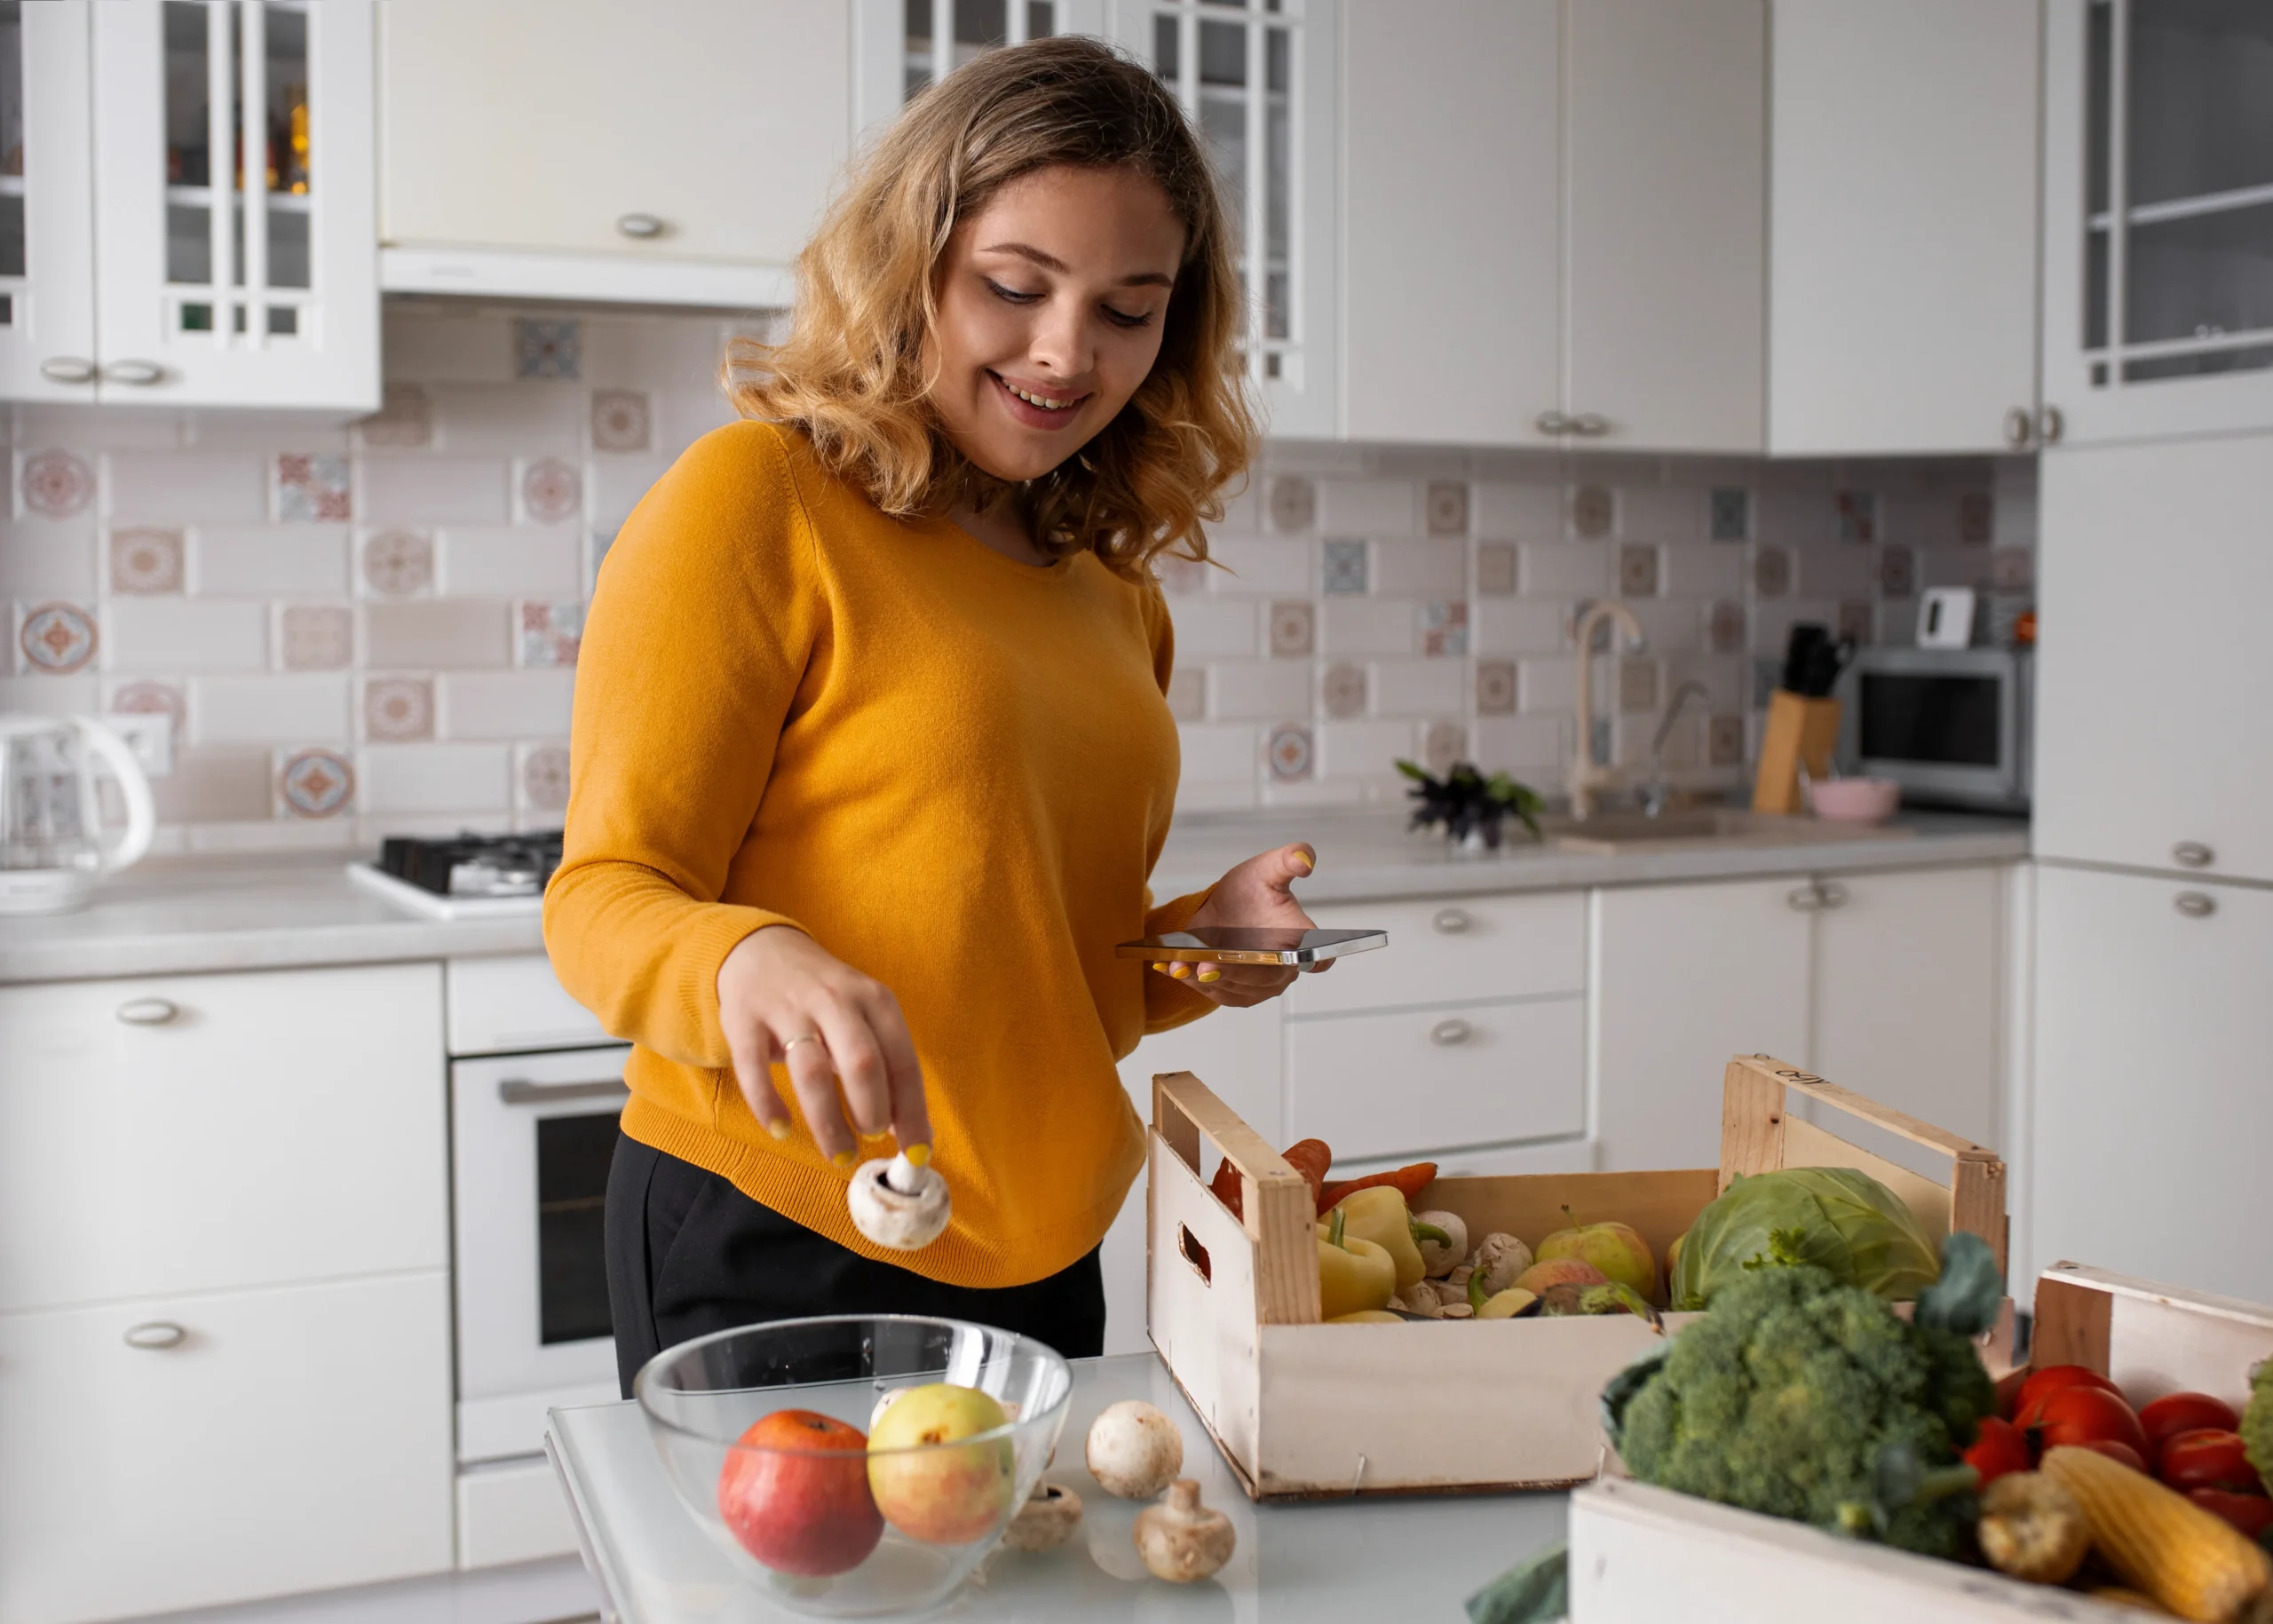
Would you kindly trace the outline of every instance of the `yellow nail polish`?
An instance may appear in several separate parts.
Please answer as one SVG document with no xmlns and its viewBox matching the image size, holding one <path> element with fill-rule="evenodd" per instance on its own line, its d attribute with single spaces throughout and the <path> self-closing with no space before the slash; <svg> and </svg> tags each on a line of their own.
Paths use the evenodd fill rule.
<svg viewBox="0 0 2273 1624">
<path fill-rule="evenodd" d="M 1166 963 L 1159 962 L 1152 962 L 1148 967 L 1157 972 L 1163 973 L 1168 973 L 1168 967 Z"/>
<path fill-rule="evenodd" d="M 1182 963 L 1172 966 L 1168 973 L 1175 978 L 1186 978 L 1191 973 L 1189 968 Z"/>
<path fill-rule="evenodd" d="M 1211 983 L 1221 978 L 1221 972 L 1214 970 L 1202 970 L 1197 976 L 1197 980 L 1202 983 Z"/>
<path fill-rule="evenodd" d="M 791 1124 L 785 1119 L 772 1119 L 768 1121 L 766 1125 L 771 1137 L 777 1141 L 785 1141 L 789 1137 L 791 1131 Z"/>
<path fill-rule="evenodd" d="M 831 1159 L 833 1165 L 841 1169 L 851 1168 L 855 1160 L 854 1153 L 849 1149 L 836 1153 Z"/>
<path fill-rule="evenodd" d="M 916 1144 L 906 1147 L 904 1153 L 912 1165 L 920 1168 L 928 1165 L 931 1153 L 931 1147 L 927 1144 Z"/>
<path fill-rule="evenodd" d="M 1309 858 L 1298 852 L 1293 854 L 1295 861 L 1305 874 L 1312 872 L 1314 868 L 1314 863 Z"/>
</svg>

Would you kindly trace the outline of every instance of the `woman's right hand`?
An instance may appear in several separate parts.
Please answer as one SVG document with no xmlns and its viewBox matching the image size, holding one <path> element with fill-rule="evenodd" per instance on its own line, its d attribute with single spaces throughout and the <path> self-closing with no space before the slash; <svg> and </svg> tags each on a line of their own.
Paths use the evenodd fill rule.
<svg viewBox="0 0 2273 1624">
<path fill-rule="evenodd" d="M 858 1151 L 853 1131 L 873 1137 L 889 1131 L 919 1165 L 927 1158 L 931 1137 L 920 1067 L 898 1000 L 888 988 L 831 955 L 810 937 L 791 926 L 772 925 L 749 934 L 731 951 L 717 974 L 720 1018 L 739 1087 L 752 1112 L 777 1139 L 788 1137 L 792 1120 L 772 1082 L 771 1064 L 783 1062 L 806 1123 L 822 1153 L 840 1167 L 851 1167 Z"/>
</svg>

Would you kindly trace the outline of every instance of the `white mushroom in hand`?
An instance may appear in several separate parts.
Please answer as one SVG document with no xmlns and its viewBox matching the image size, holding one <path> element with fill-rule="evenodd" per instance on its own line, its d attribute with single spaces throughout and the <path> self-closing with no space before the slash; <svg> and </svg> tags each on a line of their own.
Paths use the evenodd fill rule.
<svg viewBox="0 0 2273 1624">
<path fill-rule="evenodd" d="M 887 1162 L 880 1159 L 863 1163 L 853 1175 L 847 1192 L 851 1218 L 858 1232 L 876 1245 L 896 1250 L 915 1251 L 929 1245 L 945 1231 L 952 1216 L 947 1185 L 936 1169 L 920 1164 L 903 1151 Z"/>
<path fill-rule="evenodd" d="M 1174 1422 L 1157 1408 L 1136 1399 L 1114 1403 L 1099 1414 L 1088 1434 L 1084 1462 L 1101 1486 L 1118 1497 L 1143 1499 L 1155 1495 L 1176 1476 L 1183 1464 L 1183 1437 Z"/>
<path fill-rule="evenodd" d="M 1235 1544 L 1235 1532 L 1227 1517 L 1201 1504 L 1198 1482 L 1186 1478 L 1174 1481 L 1166 1500 L 1138 1513 L 1132 1534 L 1145 1565 L 1155 1576 L 1172 1582 L 1186 1583 L 1206 1579 L 1218 1571 L 1231 1557 Z"/>
</svg>

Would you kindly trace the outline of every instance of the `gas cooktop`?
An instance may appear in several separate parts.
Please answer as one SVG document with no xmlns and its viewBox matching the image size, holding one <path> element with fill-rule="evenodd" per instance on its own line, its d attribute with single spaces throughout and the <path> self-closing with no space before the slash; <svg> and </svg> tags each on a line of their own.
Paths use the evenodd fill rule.
<svg viewBox="0 0 2273 1624">
<path fill-rule="evenodd" d="M 429 916 L 448 919 L 535 913 L 541 909 L 543 886 L 560 860 L 562 834 L 555 831 L 496 836 L 467 833 L 447 838 L 387 837 L 376 862 L 356 861 L 346 866 L 349 878 L 360 886 Z"/>
</svg>

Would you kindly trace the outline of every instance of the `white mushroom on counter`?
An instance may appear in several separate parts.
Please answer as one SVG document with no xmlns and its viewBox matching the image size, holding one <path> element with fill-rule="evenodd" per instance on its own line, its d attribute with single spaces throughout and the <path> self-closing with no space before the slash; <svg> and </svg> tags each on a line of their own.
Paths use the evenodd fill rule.
<svg viewBox="0 0 2273 1624">
<path fill-rule="evenodd" d="M 946 1229 L 952 1214 L 946 1183 L 934 1168 L 916 1163 L 904 1150 L 888 1162 L 880 1159 L 863 1163 L 852 1176 L 848 1192 L 850 1212 L 856 1229 L 874 1244 L 891 1249 L 911 1251 L 928 1246 Z"/>
<path fill-rule="evenodd" d="M 1183 1465 L 1183 1438 L 1175 1423 L 1159 1409 L 1138 1399 L 1116 1402 L 1100 1414 L 1088 1432 L 1084 1462 L 1101 1486 L 1118 1497 L 1143 1499 L 1155 1495 L 1175 1477 Z"/>
<path fill-rule="evenodd" d="M 1082 1505 L 1079 1497 L 1072 1489 L 1038 1480 L 1034 1490 L 1013 1518 L 1002 1539 L 1006 1548 L 1028 1553 L 1047 1550 L 1065 1542 L 1082 1520 Z"/>
<path fill-rule="evenodd" d="M 1132 1535 L 1147 1568 L 1158 1578 L 1178 1583 L 1194 1582 L 1215 1574 L 1232 1555 L 1236 1535 L 1231 1521 L 1221 1512 L 1203 1506 L 1197 1481 L 1184 1477 L 1172 1483 L 1166 1500 L 1138 1513 Z"/>
</svg>

